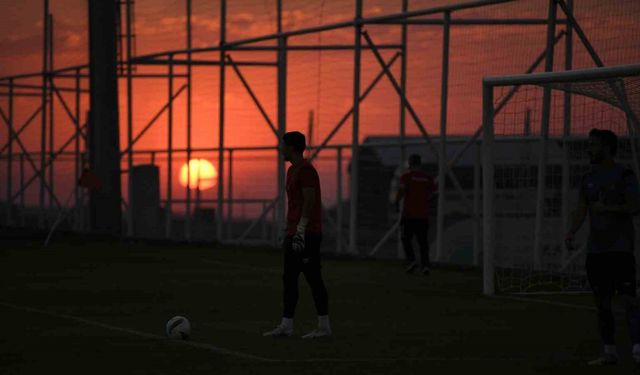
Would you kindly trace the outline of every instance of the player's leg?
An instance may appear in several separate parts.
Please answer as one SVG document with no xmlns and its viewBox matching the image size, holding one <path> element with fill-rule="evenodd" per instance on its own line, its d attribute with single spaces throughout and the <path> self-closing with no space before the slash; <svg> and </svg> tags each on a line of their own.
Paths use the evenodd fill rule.
<svg viewBox="0 0 640 375">
<path fill-rule="evenodd" d="M 306 236 L 305 243 L 308 261 L 302 265 L 302 271 L 311 289 L 318 317 L 318 328 L 302 338 L 317 338 L 331 336 L 332 332 L 329 320 L 328 311 L 328 295 L 325 284 L 323 280 L 321 272 L 320 247 L 322 238 L 320 234 L 310 234 Z"/>
<path fill-rule="evenodd" d="M 597 310 L 597 320 L 598 328 L 604 347 L 604 351 L 601 357 L 589 362 L 589 365 L 610 365 L 618 363 L 618 357 L 615 342 L 615 322 L 612 310 L 612 301 L 615 290 L 614 279 L 614 274 L 611 270 L 611 258 L 610 254 L 588 254 L 587 259 L 587 274 L 590 285 L 594 294 L 594 299 Z"/>
<path fill-rule="evenodd" d="M 283 244 L 284 249 L 284 267 L 282 276 L 283 288 L 283 310 L 281 323 L 274 329 L 268 332 L 264 333 L 264 336 L 273 336 L 277 337 L 284 336 L 291 336 L 293 333 L 293 319 L 299 295 L 298 288 L 298 279 L 300 271 L 300 258 L 296 257 L 291 247 L 291 236 L 287 236 Z"/>
<path fill-rule="evenodd" d="M 634 255 L 631 253 L 620 253 L 616 261 L 617 277 L 616 288 L 624 308 L 632 345 L 632 356 L 636 365 L 640 365 L 640 300 L 637 296 L 636 287 L 636 264 Z"/>
<path fill-rule="evenodd" d="M 430 272 L 430 268 L 431 266 L 429 256 L 428 231 L 428 220 L 424 219 L 419 221 L 419 230 L 416 231 L 416 235 L 418 243 L 420 248 L 421 262 L 421 272 L 427 276 Z"/>
<path fill-rule="evenodd" d="M 408 264 L 405 270 L 408 273 L 413 271 L 417 266 L 415 259 L 415 255 L 413 249 L 412 243 L 414 232 L 415 227 L 414 222 L 412 219 L 403 218 L 401 222 L 402 228 L 402 243 L 405 254 L 406 259 Z"/>
</svg>

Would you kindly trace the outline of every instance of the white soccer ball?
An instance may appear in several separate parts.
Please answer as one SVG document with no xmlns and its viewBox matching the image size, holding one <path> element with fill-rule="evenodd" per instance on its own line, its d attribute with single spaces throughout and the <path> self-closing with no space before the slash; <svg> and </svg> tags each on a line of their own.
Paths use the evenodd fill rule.
<svg viewBox="0 0 640 375">
<path fill-rule="evenodd" d="M 166 336 L 172 339 L 176 339 L 185 340 L 189 338 L 191 329 L 189 320 L 182 316 L 175 316 L 168 321 L 166 325 Z"/>
</svg>

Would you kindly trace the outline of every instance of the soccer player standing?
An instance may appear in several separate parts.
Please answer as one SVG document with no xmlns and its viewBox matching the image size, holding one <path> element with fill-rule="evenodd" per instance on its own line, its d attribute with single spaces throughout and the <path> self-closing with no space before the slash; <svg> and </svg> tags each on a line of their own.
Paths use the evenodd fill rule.
<svg viewBox="0 0 640 375">
<path fill-rule="evenodd" d="M 430 198 L 437 189 L 437 185 L 432 177 L 425 171 L 421 169 L 421 159 L 419 154 L 412 154 L 409 159 L 409 170 L 401 176 L 399 189 L 396 196 L 396 209 L 399 209 L 400 200 L 404 198 L 401 220 L 402 232 L 402 242 L 406 257 L 409 263 L 406 268 L 406 272 L 412 272 L 417 266 L 412 245 L 413 237 L 416 236 L 420 249 L 421 259 L 421 272 L 427 276 L 430 272 L 429 248 L 428 243 L 428 225 L 429 203 Z"/>
<path fill-rule="evenodd" d="M 320 252 L 320 246 L 322 237 L 321 218 L 321 194 L 318 173 L 312 164 L 303 157 L 303 153 L 306 147 L 305 138 L 301 132 L 288 132 L 283 137 L 284 148 L 283 149 L 284 159 L 292 164 L 287 170 L 286 187 L 288 202 L 287 225 L 287 234 L 283 243 L 284 256 L 283 287 L 283 301 L 284 305 L 281 323 L 274 329 L 263 334 L 266 336 L 291 336 L 293 332 L 293 319 L 298 297 L 298 283 L 299 273 L 303 273 L 311 289 L 318 317 L 318 328 L 302 338 L 317 338 L 331 336 L 332 332 L 330 326 L 328 314 L 328 295 L 321 275 Z"/>
<path fill-rule="evenodd" d="M 636 294 L 636 269 L 634 253 L 635 236 L 632 217 L 640 208 L 640 193 L 635 175 L 632 171 L 614 161 L 618 140 L 616 135 L 608 130 L 593 129 L 589 134 L 588 152 L 593 169 L 582 178 L 578 207 L 572 212 L 570 229 L 565 238 L 568 249 L 573 250 L 573 238 L 589 213 L 590 227 L 586 262 L 587 276 L 594 295 L 597 311 L 599 332 L 604 345 L 604 352 L 602 356 L 590 362 L 589 365 L 608 365 L 618 363 L 618 358 L 614 338 L 615 329 L 614 318 L 612 311 L 612 299 L 615 294 L 620 296 L 626 312 L 632 344 L 632 354 L 636 365 L 640 365 L 640 304 Z"/>
</svg>

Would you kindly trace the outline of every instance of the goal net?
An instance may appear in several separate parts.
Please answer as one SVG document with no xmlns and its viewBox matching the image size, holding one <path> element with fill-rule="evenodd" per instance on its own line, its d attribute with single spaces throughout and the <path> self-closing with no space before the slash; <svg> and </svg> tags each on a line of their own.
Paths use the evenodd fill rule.
<svg viewBox="0 0 640 375">
<path fill-rule="evenodd" d="M 586 249 L 589 227 L 587 219 L 576 237 L 576 249 L 570 252 L 565 248 L 563 239 L 569 225 L 569 214 L 576 206 L 582 177 L 591 168 L 587 152 L 588 133 L 592 128 L 607 129 L 617 133 L 619 142 L 616 160 L 638 173 L 637 136 L 640 129 L 640 65 L 622 66 L 560 72 L 486 78 L 483 83 L 484 130 L 483 134 L 483 246 L 484 290 L 486 294 L 501 293 L 517 293 L 582 292 L 589 291 L 585 267 Z"/>
</svg>

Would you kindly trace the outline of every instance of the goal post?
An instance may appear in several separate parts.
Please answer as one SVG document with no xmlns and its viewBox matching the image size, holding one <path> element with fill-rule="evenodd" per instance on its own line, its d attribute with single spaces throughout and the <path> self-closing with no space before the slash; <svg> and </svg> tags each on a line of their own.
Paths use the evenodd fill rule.
<svg viewBox="0 0 640 375">
<path fill-rule="evenodd" d="M 584 264 L 588 230 L 586 221 L 577 236 L 578 250 L 570 253 L 564 250 L 563 238 L 569 222 L 562 216 L 576 205 L 581 178 L 590 168 L 586 147 L 589 131 L 593 128 L 613 130 L 618 136 L 619 142 L 616 161 L 634 170 L 639 177 L 637 142 L 640 129 L 640 64 L 518 75 L 487 77 L 483 80 L 482 178 L 483 294 L 588 291 Z M 514 88 L 516 92 L 501 109 L 496 110 L 496 103 Z M 543 107 L 545 90 L 551 89 L 550 107 L 545 111 Z M 544 129 L 548 124 L 548 137 L 543 139 Z"/>
</svg>

